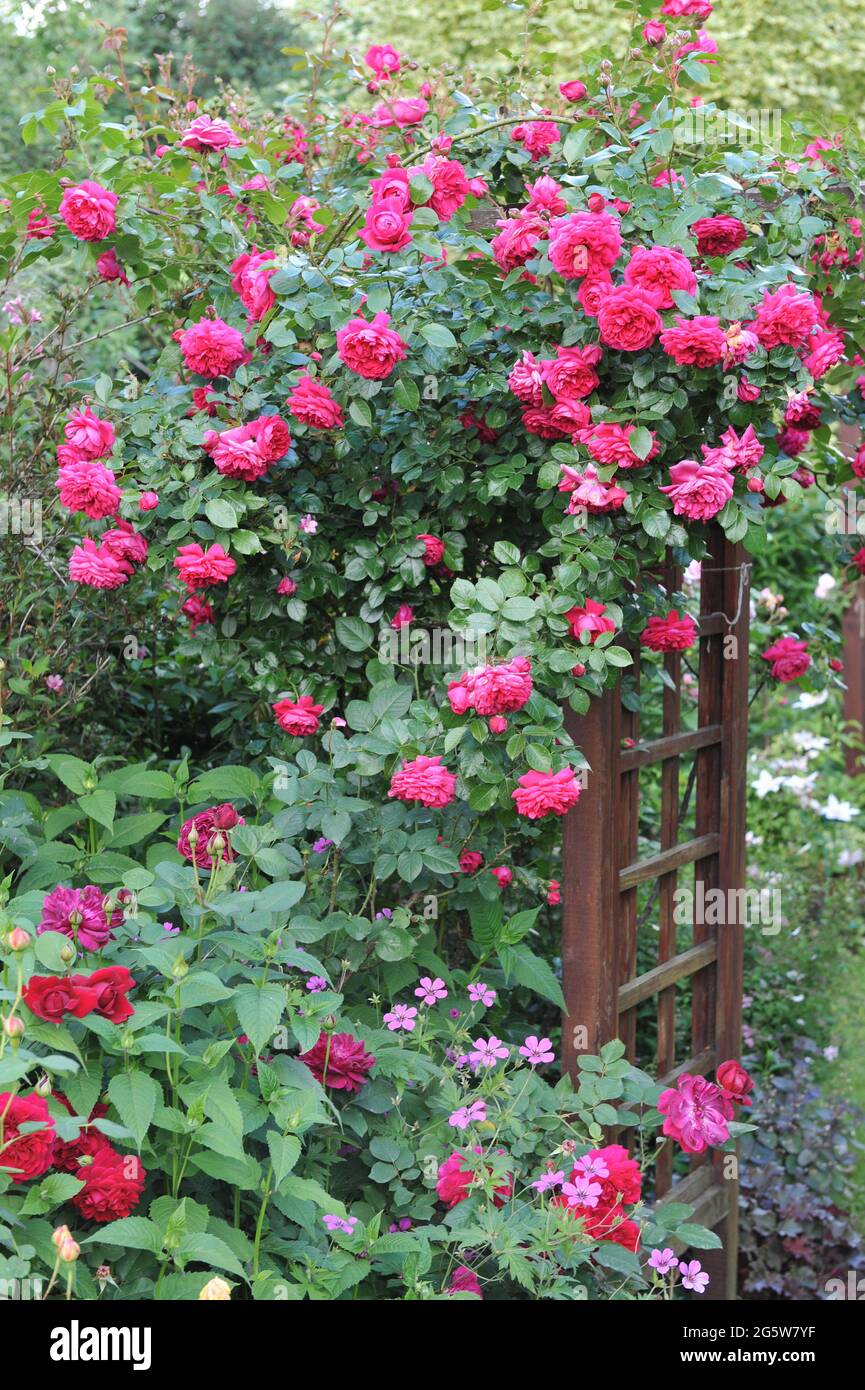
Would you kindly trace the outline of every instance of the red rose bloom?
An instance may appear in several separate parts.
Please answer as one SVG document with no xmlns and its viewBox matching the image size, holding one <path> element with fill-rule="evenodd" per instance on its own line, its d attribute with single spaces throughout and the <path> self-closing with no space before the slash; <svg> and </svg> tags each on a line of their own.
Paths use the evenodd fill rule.
<svg viewBox="0 0 865 1390">
<path fill-rule="evenodd" d="M 224 861 L 231 861 L 235 856 L 225 831 L 245 822 L 228 802 L 219 806 L 208 809 L 187 820 L 182 826 L 177 847 L 184 858 L 196 864 L 199 868 L 210 869 L 214 865 L 210 852 L 210 846 L 217 833 L 222 833 L 225 843 L 219 857 Z M 190 842 L 190 833 L 194 827 L 197 834 L 197 839 L 194 850 Z"/>
<path fill-rule="evenodd" d="M 654 615 L 650 617 L 645 628 L 640 636 L 640 644 L 655 652 L 668 652 L 688 650 L 694 643 L 698 635 L 694 620 L 687 615 L 680 617 L 678 611 L 674 609 L 665 617 Z"/>
<path fill-rule="evenodd" d="M 81 976 L 70 978 L 32 976 L 23 992 L 23 1001 L 35 1016 L 58 1025 L 64 1016 L 69 1015 L 81 1019 L 94 1010 L 97 995 L 81 983 L 85 977 Z"/>
<path fill-rule="evenodd" d="M 790 682 L 802 676 L 811 664 L 811 658 L 807 651 L 807 642 L 788 636 L 779 639 L 762 654 L 760 658 L 771 663 L 771 674 L 773 678 L 784 683 Z"/>
<path fill-rule="evenodd" d="M 720 1064 L 716 1071 L 716 1080 L 718 1084 L 730 1097 L 734 1102 L 747 1107 L 751 1106 L 750 1092 L 754 1090 L 754 1082 L 745 1068 L 737 1060 L 731 1059 Z"/>
<path fill-rule="evenodd" d="M 439 1167 L 436 1188 L 439 1198 L 451 1209 L 471 1195 L 471 1189 L 477 1178 L 478 1174 L 470 1168 L 463 1166 L 466 1157 L 456 1150 Z M 495 1188 L 494 1205 L 500 1208 L 512 1194 L 512 1184 L 507 1182 Z M 477 1146 L 473 1152 L 482 1153 L 481 1149 Z M 492 1172 L 489 1167 L 486 1172 Z"/>
<path fill-rule="evenodd" d="M 713 257 L 726 255 L 740 247 L 747 238 L 747 228 L 739 219 L 731 216 L 720 216 L 700 219 L 693 224 L 691 229 L 697 240 L 697 248 L 700 256 Z"/>
<path fill-rule="evenodd" d="M 441 539 L 431 534 L 421 533 L 416 536 L 416 540 L 424 542 L 424 551 L 423 562 L 426 567 L 432 567 L 440 563 L 443 557 L 445 548 L 444 543 Z"/>
<path fill-rule="evenodd" d="M 79 975 L 73 976 L 73 984 L 82 991 L 95 996 L 94 1010 L 97 1014 L 118 1025 L 135 1014 L 135 1010 L 126 996 L 126 992 L 134 987 L 136 982 L 128 969 L 120 966 L 112 966 L 99 969 L 86 976 Z"/>
<path fill-rule="evenodd" d="M 129 1216 L 137 1207 L 141 1199 L 147 1175 L 138 1156 L 115 1151 L 109 1143 L 98 1148 L 90 1164 L 80 1166 L 74 1175 L 84 1181 L 84 1187 L 70 1200 L 85 1219 L 100 1223 L 109 1222 Z"/>
<path fill-rule="evenodd" d="M 368 1075 L 376 1061 L 376 1057 L 367 1052 L 364 1043 L 349 1033 L 328 1034 L 322 1031 L 314 1047 L 299 1056 L 299 1060 L 306 1065 L 320 1083 L 329 1088 L 351 1092 L 358 1092 L 368 1079 Z"/>
<path fill-rule="evenodd" d="M 46 1100 L 35 1094 L 20 1096 L 0 1092 L 0 1113 L 3 1117 L 3 1148 L 0 1154 L 0 1172 L 9 1172 L 13 1183 L 20 1183 L 42 1176 L 51 1167 L 56 1139 L 55 1129 Z M 20 1133 L 21 1126 L 40 1123 L 42 1128 Z"/>
</svg>

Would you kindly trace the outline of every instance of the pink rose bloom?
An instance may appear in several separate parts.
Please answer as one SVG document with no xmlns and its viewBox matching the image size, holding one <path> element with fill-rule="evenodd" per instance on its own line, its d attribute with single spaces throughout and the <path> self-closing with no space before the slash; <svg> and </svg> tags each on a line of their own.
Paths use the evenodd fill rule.
<svg viewBox="0 0 865 1390">
<path fill-rule="evenodd" d="M 444 541 L 432 534 L 422 533 L 416 536 L 416 540 L 424 542 L 424 551 L 423 562 L 426 567 L 433 567 L 439 564 L 443 557 L 445 549 Z"/>
<path fill-rule="evenodd" d="M 56 225 L 53 220 L 42 207 L 36 206 L 29 212 L 25 236 L 25 241 L 49 239 L 54 235 Z"/>
<path fill-rule="evenodd" d="M 203 153 L 210 151 L 221 151 L 231 147 L 238 147 L 244 144 L 225 119 L 200 115 L 193 120 L 183 133 L 179 142 L 181 147 Z"/>
<path fill-rule="evenodd" d="M 324 706 L 315 704 L 311 696 L 303 695 L 296 701 L 284 699 L 272 705 L 278 724 L 283 731 L 295 737 L 305 737 L 316 733 L 320 726 L 320 716 L 323 711 Z"/>
<path fill-rule="evenodd" d="M 527 183 L 526 191 L 529 195 L 525 210 L 527 212 L 547 213 L 553 216 L 559 216 L 567 211 L 567 204 L 561 196 L 561 186 L 550 175 L 542 175 L 533 183 Z"/>
<path fill-rule="evenodd" d="M 805 430 L 813 430 L 819 427 L 821 416 L 821 407 L 812 402 L 807 391 L 798 393 L 789 399 L 786 406 L 784 420 L 786 424 Z"/>
<path fill-rule="evenodd" d="M 500 270 L 506 274 L 523 265 L 539 252 L 538 243 L 549 238 L 549 225 L 537 212 L 526 211 L 515 217 L 497 220 L 496 225 L 502 229 L 491 242 L 491 252 Z"/>
<path fill-rule="evenodd" d="M 115 231 L 117 195 L 96 182 L 85 180 L 78 184 L 65 190 L 60 204 L 59 215 L 75 238 L 85 241 L 100 241 Z"/>
<path fill-rule="evenodd" d="M 508 379 L 509 390 L 523 403 L 539 408 L 543 402 L 543 391 L 545 372 L 545 364 L 537 360 L 530 351 L 524 351 L 521 357 L 511 370 Z"/>
<path fill-rule="evenodd" d="M 293 596 L 297 589 L 297 583 L 289 577 L 282 577 L 279 581 L 276 587 L 277 595 L 289 597 Z"/>
<path fill-rule="evenodd" d="M 686 459 L 670 468 L 671 484 L 660 487 L 660 491 L 667 493 L 673 501 L 674 514 L 686 516 L 693 520 L 709 520 L 722 510 L 733 494 L 733 479 L 730 470 L 723 463 L 703 464 Z"/>
<path fill-rule="evenodd" d="M 796 457 L 809 446 L 811 437 L 808 431 L 788 426 L 777 435 L 777 442 L 781 450 L 790 458 Z"/>
<path fill-rule="evenodd" d="M 761 655 L 761 659 L 771 663 L 771 676 L 782 683 L 788 683 L 801 677 L 811 665 L 811 658 L 807 650 L 807 641 L 786 636 L 777 640 Z"/>
<path fill-rule="evenodd" d="M 655 652 L 670 652 L 688 650 L 697 639 L 697 629 L 693 619 L 687 615 L 679 616 L 678 610 L 672 609 L 666 617 L 654 615 L 649 618 L 640 638 L 640 644 Z"/>
<path fill-rule="evenodd" d="M 609 466 L 615 464 L 623 468 L 642 467 L 659 453 L 659 445 L 654 431 L 650 431 L 652 443 L 649 453 L 645 459 L 640 458 L 630 447 L 630 438 L 637 426 L 633 424 L 624 426 L 615 422 L 599 422 L 586 429 L 583 433 L 581 440 L 594 460 L 602 466 Z"/>
<path fill-rule="evenodd" d="M 559 128 L 553 121 L 533 121 L 513 127 L 511 134 L 511 139 L 522 144 L 534 161 L 547 156 L 552 145 L 561 141 L 561 133 Z"/>
<path fill-rule="evenodd" d="M 603 300 L 613 287 L 613 280 L 607 271 L 597 275 L 588 275 L 582 280 L 576 297 L 588 317 L 596 317 Z"/>
<path fill-rule="evenodd" d="M 482 1300 L 483 1296 L 477 1276 L 468 1266 L 459 1265 L 454 1271 L 447 1289 L 448 1295 L 459 1292 L 471 1294 Z"/>
<path fill-rule="evenodd" d="M 102 547 L 98 547 L 92 538 L 86 536 L 81 543 L 74 548 L 69 563 L 69 576 L 74 582 L 98 589 L 115 589 L 127 583 L 133 572 L 132 566 L 127 562 L 112 555 Z"/>
<path fill-rule="evenodd" d="M 624 285 L 610 290 L 601 300 L 597 316 L 601 339 L 607 346 L 624 351 L 632 352 L 641 351 L 653 343 L 664 326 L 653 301 L 640 290 Z"/>
<path fill-rule="evenodd" d="M 114 248 L 110 248 L 98 257 L 96 263 L 97 272 L 102 279 L 108 282 L 118 281 L 125 286 L 129 285 L 129 280 L 123 268 L 119 262 Z"/>
<path fill-rule="evenodd" d="M 843 334 L 836 329 L 822 329 L 809 336 L 806 345 L 807 351 L 802 359 L 806 368 L 815 380 L 819 379 L 844 356 L 845 342 Z"/>
<path fill-rule="evenodd" d="M 138 505 L 141 511 L 146 512 L 155 509 L 159 504 L 159 498 L 157 493 L 153 491 L 145 491 L 140 496 Z"/>
<path fill-rule="evenodd" d="M 116 485 L 114 473 L 98 461 L 81 460 L 75 463 L 70 463 L 60 469 L 56 481 L 62 505 L 73 512 L 83 512 L 92 519 L 100 519 L 115 513 L 120 503 L 122 495 L 120 488 Z"/>
<path fill-rule="evenodd" d="M 765 290 L 763 300 L 756 312 L 753 327 L 760 344 L 768 350 L 779 345 L 798 347 L 802 346 L 818 322 L 819 310 L 812 296 L 790 284 L 784 284 L 776 291 Z"/>
<path fill-rule="evenodd" d="M 497 666 L 485 666 L 466 673 L 458 680 L 449 684 L 448 695 L 453 711 L 460 714 L 472 707 L 481 716 L 500 715 L 517 711 L 526 704 L 532 693 L 531 659 L 524 657 L 517 657 Z"/>
<path fill-rule="evenodd" d="M 490 869 L 490 873 L 497 879 L 500 888 L 503 892 L 513 881 L 513 871 L 507 866 L 498 866 Z"/>
<path fill-rule="evenodd" d="M 405 209 L 400 200 L 395 198 L 375 199 L 366 210 L 364 226 L 359 235 L 370 250 L 388 253 L 398 252 L 411 243 L 412 237 L 409 229 L 412 221 L 412 212 Z"/>
<path fill-rule="evenodd" d="M 246 824 L 229 802 L 208 809 L 185 821 L 181 828 L 177 849 L 183 857 L 200 868 L 210 870 L 214 865 L 214 856 L 217 852 L 213 846 L 213 840 L 220 834 L 224 842 L 217 858 L 223 862 L 230 862 L 236 857 L 229 840 L 228 831 L 237 825 Z M 197 837 L 194 849 L 190 842 L 190 833 L 194 829 Z"/>
<path fill-rule="evenodd" d="M 612 620 L 603 616 L 606 611 L 606 605 L 587 598 L 585 605 L 574 607 L 563 615 L 569 624 L 571 636 L 579 641 L 583 631 L 591 634 L 589 644 L 593 644 L 602 633 L 616 631 L 616 626 Z"/>
<path fill-rule="evenodd" d="M 575 103 L 583 100 L 587 95 L 587 88 L 585 84 L 578 80 L 574 80 L 563 83 L 559 85 L 559 92 L 568 102 Z"/>
<path fill-rule="evenodd" d="M 543 818 L 550 814 L 563 815 L 580 799 L 581 788 L 572 768 L 568 767 L 557 773 L 531 771 L 520 777 L 517 789 L 513 791 L 512 796 L 519 814 L 529 819 L 535 820 Z"/>
<path fill-rule="evenodd" d="M 658 1110 L 664 1117 L 663 1134 L 676 1140 L 686 1153 L 702 1153 L 708 1146 L 723 1144 L 729 1137 L 728 1125 L 734 1114 L 732 1102 L 718 1086 L 703 1077 L 686 1074 L 679 1077 L 675 1087 L 664 1090 L 658 1099 Z"/>
<path fill-rule="evenodd" d="M 644 27 L 642 31 L 642 35 L 645 41 L 653 46 L 663 43 L 666 38 L 667 34 L 666 26 L 660 21 L 649 21 Z"/>
<path fill-rule="evenodd" d="M 456 777 L 441 765 L 441 757 L 428 757 L 420 754 L 416 759 L 403 762 L 402 768 L 393 774 L 387 796 L 408 802 L 419 801 L 426 807 L 441 808 L 453 802 Z"/>
<path fill-rule="evenodd" d="M 557 490 L 570 493 L 568 514 L 577 514 L 584 510 L 591 514 L 603 514 L 618 510 L 622 507 L 628 494 L 625 490 L 612 483 L 604 483 L 600 481 L 595 469 L 589 464 L 582 473 L 566 465 L 561 465 L 562 476 Z"/>
<path fill-rule="evenodd" d="M 116 558 L 134 564 L 142 564 L 147 559 L 148 545 L 144 536 L 135 530 L 128 521 L 118 519 L 115 528 L 106 530 L 100 539 L 103 551 Z"/>
<path fill-rule="evenodd" d="M 401 604 L 391 620 L 390 625 L 393 630 L 398 631 L 403 627 L 409 625 L 412 621 L 415 613 L 409 604 Z"/>
<path fill-rule="evenodd" d="M 369 48 L 365 56 L 365 62 L 380 79 L 385 79 L 400 72 L 401 63 L 400 56 L 390 44 L 384 45 L 374 45 Z"/>
<path fill-rule="evenodd" d="M 742 328 L 741 323 L 734 323 L 725 330 L 726 345 L 722 361 L 725 369 L 742 364 L 756 349 L 759 345 L 756 335 L 752 331 Z"/>
<path fill-rule="evenodd" d="M 409 180 L 417 175 L 424 175 L 433 185 L 433 191 L 426 205 L 432 208 L 444 223 L 451 219 L 473 191 L 461 162 L 430 153 L 422 163 L 408 171 Z"/>
<path fill-rule="evenodd" d="M 297 382 L 287 400 L 290 414 L 301 423 L 317 429 L 341 428 L 344 424 L 341 406 L 334 399 L 328 387 L 306 373 Z"/>
<path fill-rule="evenodd" d="M 190 590 L 226 582 L 236 571 L 236 562 L 228 555 L 220 544 L 214 544 L 204 549 L 197 542 L 180 547 L 173 563 L 181 579 Z"/>
<path fill-rule="evenodd" d="M 670 17 L 680 18 L 692 16 L 702 20 L 708 19 L 714 9 L 710 0 L 664 0 L 661 12 Z"/>
<path fill-rule="evenodd" d="M 115 442 L 115 430 L 113 424 L 96 416 L 88 405 L 85 409 L 74 411 L 64 426 L 64 431 L 68 445 L 78 459 L 98 459 L 111 453 Z M 61 463 L 73 461 L 71 457 L 62 459 Z"/>
<path fill-rule="evenodd" d="M 381 380 L 389 376 L 397 363 L 405 358 L 407 345 L 398 333 L 389 327 L 390 315 L 378 312 L 370 323 L 359 315 L 337 331 L 338 356 L 350 370 L 367 379 Z"/>
<path fill-rule="evenodd" d="M 762 393 L 760 387 L 742 378 L 739 382 L 737 388 L 737 399 L 746 403 L 752 403 L 760 398 Z"/>
<path fill-rule="evenodd" d="M 576 400 L 590 395 L 600 383 L 596 367 L 603 357 L 602 349 L 596 344 L 590 344 L 584 347 L 558 347 L 556 358 L 541 361 L 544 383 L 556 400 Z"/>
<path fill-rule="evenodd" d="M 722 461 L 727 466 L 743 474 L 758 464 L 764 455 L 765 450 L 755 433 L 752 425 L 749 425 L 740 438 L 731 425 L 721 437 L 721 446 L 714 449 L 704 445 L 701 448 L 706 462 Z"/>
<path fill-rule="evenodd" d="M 634 250 L 624 271 L 624 283 L 637 287 L 654 300 L 658 309 L 671 309 L 674 304 L 672 292 L 678 290 L 693 295 L 697 287 L 696 277 L 686 256 L 678 250 L 661 246 L 638 247 Z"/>
<path fill-rule="evenodd" d="M 677 316 L 676 325 L 661 332 L 660 342 L 665 351 L 680 365 L 691 365 L 701 368 L 711 367 L 721 362 L 726 350 L 727 339 L 715 316 L 696 316 L 687 320 Z"/>
<path fill-rule="evenodd" d="M 117 924 L 110 921 L 104 905 L 105 896 L 100 888 L 88 884 L 84 889 L 75 889 L 58 886 L 45 896 L 43 902 L 41 918 L 36 930 L 38 935 L 51 931 L 61 933 L 72 940 L 84 951 L 99 951 L 113 936 L 111 926 Z"/>
<path fill-rule="evenodd" d="M 215 620 L 212 605 L 193 593 L 184 602 L 181 606 L 181 611 L 187 618 L 191 632 L 194 636 L 198 626 L 205 624 L 213 624 Z"/>
<path fill-rule="evenodd" d="M 204 318 L 180 334 L 180 345 L 186 367 L 196 374 L 210 378 L 230 375 L 244 359 L 246 354 L 242 334 L 219 318 Z"/>
<path fill-rule="evenodd" d="M 413 207 L 409 185 L 409 170 L 399 167 L 385 170 L 382 175 L 370 181 L 370 188 L 374 201 L 395 200 L 399 202 L 405 211 L 411 211 Z"/>
<path fill-rule="evenodd" d="M 205 437 L 204 448 L 211 454 L 215 467 L 224 475 L 251 482 L 263 476 L 271 464 L 285 456 L 291 446 L 291 440 L 287 425 L 279 416 L 261 416 L 245 425 L 219 432 L 212 431 Z"/>
<path fill-rule="evenodd" d="M 383 129 L 395 126 L 401 129 L 419 124 L 427 113 L 429 105 L 426 99 L 419 97 L 408 99 L 399 99 L 381 104 L 374 109 L 372 122 L 373 126 Z"/>
<path fill-rule="evenodd" d="M 604 211 L 596 212 L 578 212 L 553 221 L 550 233 L 549 259 L 558 273 L 567 281 L 587 275 L 596 276 L 609 271 L 619 256 L 622 247 L 619 218 Z"/>
<path fill-rule="evenodd" d="M 460 870 L 463 874 L 472 875 L 477 872 L 483 867 L 484 861 L 483 855 L 476 851 L 464 850 L 459 854 L 458 859 Z"/>
<path fill-rule="evenodd" d="M 260 251 L 254 245 L 250 252 L 239 255 L 232 264 L 232 288 L 247 310 L 249 323 L 259 322 L 275 304 L 275 294 L 270 288 L 269 282 L 276 269 L 274 262 L 275 253 Z"/>
</svg>

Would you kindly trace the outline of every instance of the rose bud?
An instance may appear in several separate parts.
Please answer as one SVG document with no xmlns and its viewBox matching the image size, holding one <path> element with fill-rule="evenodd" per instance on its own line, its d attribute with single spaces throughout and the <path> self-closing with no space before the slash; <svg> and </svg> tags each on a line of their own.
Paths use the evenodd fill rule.
<svg viewBox="0 0 865 1390">
<path fill-rule="evenodd" d="M 28 933 L 22 927 L 13 927 L 6 939 L 6 943 L 10 950 L 15 951 L 21 951 L 25 949 L 29 946 L 31 939 Z"/>
<path fill-rule="evenodd" d="M 224 1280 L 215 1275 L 202 1289 L 198 1297 L 199 1301 L 229 1301 L 231 1297 L 231 1286 Z"/>
<path fill-rule="evenodd" d="M 63 1240 L 72 1238 L 71 1233 L 67 1225 L 61 1225 L 54 1230 L 51 1237 L 52 1242 L 58 1249 Z"/>
<path fill-rule="evenodd" d="M 25 1028 L 24 1022 L 20 1017 L 12 1015 L 3 1018 L 3 1030 L 10 1039 L 20 1038 L 24 1034 Z"/>
</svg>

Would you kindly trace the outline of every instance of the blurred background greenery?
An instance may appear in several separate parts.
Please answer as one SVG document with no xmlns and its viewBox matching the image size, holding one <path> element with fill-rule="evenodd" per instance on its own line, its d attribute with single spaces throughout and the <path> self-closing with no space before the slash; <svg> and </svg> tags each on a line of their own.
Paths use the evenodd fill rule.
<svg viewBox="0 0 865 1390">
<path fill-rule="evenodd" d="M 128 66 L 155 62 L 155 54 L 189 55 L 203 76 L 196 89 L 203 96 L 224 82 L 239 90 L 250 86 L 264 106 L 277 106 L 303 79 L 282 50 L 314 39 L 317 24 L 309 6 L 294 0 L 101 0 L 0 0 L 0 158 L 5 166 L 22 153 L 17 131 L 19 114 L 39 104 L 48 65 L 63 73 L 73 66 L 113 67 L 113 55 L 100 52 L 104 24 L 128 29 Z M 865 32 L 859 0 L 718 0 L 707 29 L 719 45 L 720 64 L 712 96 L 738 109 L 779 108 L 786 120 L 804 117 L 820 133 L 862 123 L 863 111 L 861 72 L 865 66 Z M 519 66 L 527 23 L 533 25 L 529 66 L 554 74 L 556 81 L 579 77 L 583 55 L 596 51 L 622 52 L 632 16 L 648 8 L 637 0 L 539 0 L 532 6 L 499 0 L 452 0 L 442 9 L 413 0 L 396 7 L 391 0 L 344 0 L 345 19 L 338 30 L 342 44 L 362 53 L 371 42 L 389 42 L 423 66 L 447 65 L 503 74 Z M 29 164 L 39 163 L 39 151 L 32 148 L 25 156 Z"/>
</svg>

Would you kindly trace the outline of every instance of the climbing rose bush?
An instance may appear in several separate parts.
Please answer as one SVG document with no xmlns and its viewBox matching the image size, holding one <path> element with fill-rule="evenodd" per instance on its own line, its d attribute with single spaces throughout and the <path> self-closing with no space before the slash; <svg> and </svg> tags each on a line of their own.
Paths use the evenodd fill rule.
<svg viewBox="0 0 865 1390">
<path fill-rule="evenodd" d="M 49 753 L 20 762 L 73 794 L 45 811 L 28 791 L 3 793 L 5 899 L 0 1165 L 32 1257 L 11 1233 L 7 1259 L 53 1276 L 69 1265 L 78 1296 L 206 1297 L 400 1297 L 603 1297 L 623 1283 L 636 1298 L 704 1290 L 707 1274 L 675 1251 L 716 1245 L 680 1208 L 649 1207 L 644 1186 L 659 1138 L 691 1154 L 734 1143 L 745 1081 L 688 1077 L 665 1089 L 625 1060 L 620 1042 L 583 1057 L 577 1083 L 556 1076 L 559 978 L 539 946 L 539 913 L 559 901 L 558 881 L 539 878 L 569 808 L 593 789 L 564 720 L 621 677 L 634 709 L 630 647 L 685 651 L 694 641 L 694 587 L 669 594 L 651 578 L 668 548 L 681 569 L 704 558 L 709 521 L 757 550 L 767 513 L 820 475 L 830 487 L 853 475 L 817 438 L 811 468 L 797 461 L 811 439 L 854 410 L 861 237 L 843 182 L 859 165 L 855 149 L 807 154 L 794 131 L 789 152 L 688 142 L 681 125 L 710 76 L 701 37 L 685 52 L 657 26 L 616 70 L 608 60 L 550 92 L 489 99 L 415 76 L 385 44 L 369 61 L 377 89 L 346 110 L 321 101 L 303 120 L 189 111 L 180 93 L 148 91 L 123 125 L 105 115 L 105 74 L 66 87 L 22 128 L 73 129 L 55 168 L 6 179 L 2 248 L 9 277 L 60 258 L 72 289 L 40 339 L 32 320 L 9 329 L 5 367 L 21 436 L 36 443 L 24 479 L 46 496 L 45 566 L 69 611 L 160 613 L 177 657 L 232 670 L 232 692 L 212 713 L 239 760 L 196 777 L 186 757 L 167 770 Z M 119 360 L 84 382 L 44 361 L 54 338 L 78 361 L 67 331 L 86 301 L 112 315 L 118 296 L 154 346 L 145 371 Z M 775 680 L 832 677 L 791 632 L 763 654 Z M 632 1132 L 632 1158 L 603 1143 L 609 1125 Z M 446 654 L 424 665 L 425 644 L 445 632 Z"/>
</svg>

